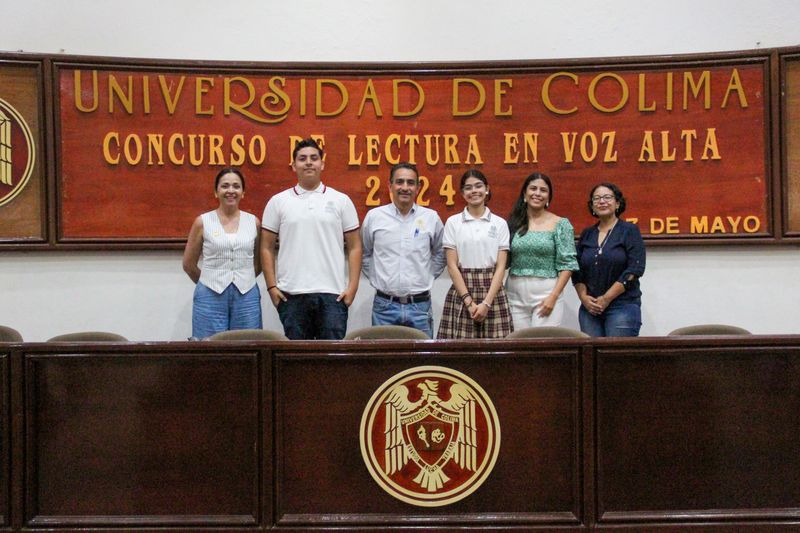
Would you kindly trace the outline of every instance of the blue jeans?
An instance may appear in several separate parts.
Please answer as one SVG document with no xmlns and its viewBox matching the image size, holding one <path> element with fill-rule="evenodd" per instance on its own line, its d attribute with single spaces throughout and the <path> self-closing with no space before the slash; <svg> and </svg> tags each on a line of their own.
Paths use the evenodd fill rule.
<svg viewBox="0 0 800 533">
<path fill-rule="evenodd" d="M 637 303 L 612 301 L 602 314 L 598 316 L 593 315 L 581 305 L 579 312 L 579 321 L 581 331 L 593 337 L 633 337 L 638 336 L 641 325 L 641 305 Z"/>
<path fill-rule="evenodd" d="M 286 336 L 293 340 L 311 340 L 315 339 L 342 340 L 346 332 L 348 315 L 348 306 L 342 301 L 336 301 L 339 295 L 326 293 L 296 294 L 290 294 L 283 292 L 288 300 L 279 302 L 277 309 Z"/>
<path fill-rule="evenodd" d="M 194 291 L 192 319 L 192 336 L 198 339 L 202 339 L 219 332 L 238 329 L 262 329 L 262 314 L 259 288 L 257 284 L 245 294 L 241 294 L 234 284 L 230 284 L 220 295 L 204 285 L 198 282 Z"/>
<path fill-rule="evenodd" d="M 372 325 L 400 325 L 415 328 L 424 332 L 431 338 L 433 338 L 433 319 L 430 300 L 424 302 L 404 304 L 386 299 L 376 295 L 373 302 L 372 313 Z"/>
</svg>

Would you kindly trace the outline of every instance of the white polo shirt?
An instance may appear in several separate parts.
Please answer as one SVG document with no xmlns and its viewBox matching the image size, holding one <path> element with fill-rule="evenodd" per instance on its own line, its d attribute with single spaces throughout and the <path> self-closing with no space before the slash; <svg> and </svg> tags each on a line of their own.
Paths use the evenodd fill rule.
<svg viewBox="0 0 800 533">
<path fill-rule="evenodd" d="M 316 190 L 307 191 L 298 185 L 274 195 L 267 203 L 262 218 L 262 227 L 278 235 L 279 247 L 276 263 L 277 286 L 282 291 L 292 294 L 322 293 L 339 294 L 344 291 L 347 285 L 345 273 L 344 233 L 358 229 L 359 222 L 355 206 L 348 196 L 320 183 Z"/>
<path fill-rule="evenodd" d="M 468 211 L 466 207 L 463 211 L 448 218 L 444 227 L 443 248 L 456 250 L 461 268 L 487 268 L 495 266 L 499 250 L 509 250 L 509 233 L 507 222 L 502 218 L 491 213 L 487 206 L 481 217 L 476 219 Z"/>
</svg>

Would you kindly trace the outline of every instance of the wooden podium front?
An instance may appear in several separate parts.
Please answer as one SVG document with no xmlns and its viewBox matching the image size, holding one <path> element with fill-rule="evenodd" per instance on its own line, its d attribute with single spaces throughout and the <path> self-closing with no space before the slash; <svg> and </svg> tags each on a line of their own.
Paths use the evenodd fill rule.
<svg viewBox="0 0 800 533">
<path fill-rule="evenodd" d="M 511 529 L 573 531 L 780 531 L 800 528 L 800 336 L 732 338 L 551 339 L 471 342 L 423 341 L 130 343 L 92 344 L 0 344 L 0 450 L 5 467 L 0 472 L 0 531 L 86 530 L 237 531 L 333 529 Z M 469 377 L 491 398 L 502 434 L 496 463 L 479 487 L 461 500 L 436 507 L 414 506 L 390 494 L 371 476 L 362 456 L 359 434 L 362 416 L 374 392 L 391 377 L 418 366 L 444 367 Z"/>
</svg>

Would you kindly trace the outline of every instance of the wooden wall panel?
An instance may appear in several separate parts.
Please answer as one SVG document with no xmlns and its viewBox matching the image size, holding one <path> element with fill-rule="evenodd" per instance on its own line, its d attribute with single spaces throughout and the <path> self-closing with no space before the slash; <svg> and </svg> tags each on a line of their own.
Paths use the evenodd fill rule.
<svg viewBox="0 0 800 533">
<path fill-rule="evenodd" d="M 0 496 L 0 531 L 170 531 L 365 530 L 409 528 L 428 531 L 471 529 L 558 531 L 751 532 L 799 531 L 800 520 L 800 336 L 745 336 L 736 338 L 551 339 L 473 342 L 412 341 L 44 344 L 12 344 L 0 349 Z M 371 478 L 360 453 L 360 416 L 374 392 L 393 376 L 422 365 L 445 367 L 469 377 L 483 389 L 495 406 L 503 436 L 496 465 L 480 487 L 462 500 L 440 507 L 417 507 L 390 496 Z"/>
<path fill-rule="evenodd" d="M 653 521 L 785 519 L 800 518 L 800 416 L 800 348 L 796 347 L 687 347 L 676 349 L 597 350 L 597 497 L 599 522 Z"/>
<path fill-rule="evenodd" d="M 27 453 L 27 522 L 29 526 L 90 526 L 223 525 L 228 526 L 257 525 L 260 520 L 260 434 L 258 357 L 255 353 L 233 355 L 211 354 L 172 354 L 168 356 L 126 353 L 85 355 L 77 352 L 64 357 L 44 355 L 29 356 L 26 363 Z"/>
<path fill-rule="evenodd" d="M 0 98 L 19 111 L 31 128 L 37 160 L 28 184 L 20 195 L 0 208 L 0 247 L 19 249 L 179 249 L 196 214 L 214 207 L 210 181 L 221 165 L 242 165 L 250 185 L 244 208 L 258 214 L 270 196 L 295 182 L 289 164 L 293 137 L 312 133 L 324 140 L 328 169 L 322 179 L 351 196 L 362 218 L 369 208 L 389 201 L 386 179 L 391 162 L 412 159 L 418 163 L 425 183 L 419 202 L 437 209 L 443 219 L 462 207 L 457 181 L 465 169 L 478 166 L 491 178 L 496 212 L 507 214 L 525 176 L 534 170 L 550 174 L 558 191 L 553 209 L 571 220 L 577 231 L 593 222 L 586 208 L 587 191 L 595 182 L 611 180 L 621 186 L 629 200 L 625 217 L 637 223 L 650 244 L 791 244 L 800 241 L 798 197 L 798 46 L 734 52 L 549 61 L 537 60 L 454 63 L 327 63 L 319 64 L 214 62 L 13 53 L 0 53 Z M 13 139 L 15 166 L 24 159 L 18 127 Z M 0 183 L 0 201 L 10 190 L 9 184 Z M 153 196 L 172 199 L 154 205 Z"/>
<path fill-rule="evenodd" d="M 783 120 L 782 124 L 783 132 L 783 146 L 785 161 L 784 177 L 785 189 L 784 198 L 785 208 L 785 232 L 796 235 L 800 232 L 800 56 L 795 56 L 786 57 L 783 64 Z"/>
<path fill-rule="evenodd" d="M 488 355 L 455 353 L 441 345 L 423 354 L 408 349 L 382 350 L 345 357 L 318 355 L 280 354 L 276 362 L 276 521 L 278 525 L 344 524 L 355 525 L 387 523 L 452 525 L 543 524 L 579 525 L 581 512 L 581 452 L 578 436 L 580 412 L 577 394 L 579 348 L 543 348 Z M 374 392 L 391 376 L 422 364 L 447 367 L 469 376 L 485 390 L 497 409 L 502 435 L 499 457 L 492 473 L 478 490 L 461 501 L 439 508 L 417 507 L 389 496 L 370 476 L 359 449 L 359 425 L 362 413 Z"/>
<path fill-rule="evenodd" d="M 0 242 L 41 242 L 46 239 L 45 210 L 46 168 L 46 151 L 44 145 L 46 136 L 44 120 L 41 114 L 44 100 L 41 62 L 4 61 L 0 57 L 0 123 L 6 122 L 8 140 L 0 125 L 0 165 L 6 164 L 10 174 L 0 178 Z"/>
<path fill-rule="evenodd" d="M 10 393 L 9 370 L 9 355 L 0 348 L 0 527 L 9 525 L 10 493 L 10 483 L 11 479 L 10 470 L 11 465 L 10 440 Z"/>
</svg>

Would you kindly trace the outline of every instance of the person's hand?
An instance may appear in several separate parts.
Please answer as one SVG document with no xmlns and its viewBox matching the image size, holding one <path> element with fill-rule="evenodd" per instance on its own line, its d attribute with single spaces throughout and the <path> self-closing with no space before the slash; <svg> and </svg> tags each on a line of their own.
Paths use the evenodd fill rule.
<svg viewBox="0 0 800 533">
<path fill-rule="evenodd" d="M 479 323 L 484 321 L 487 318 L 490 307 L 486 303 L 481 302 L 470 307 L 470 313 L 472 320 Z"/>
<path fill-rule="evenodd" d="M 346 289 L 337 297 L 337 301 L 343 301 L 347 307 L 350 307 L 355 297 L 356 289 Z"/>
<path fill-rule="evenodd" d="M 596 299 L 588 294 L 584 294 L 579 298 L 584 308 L 591 314 L 596 314 Z"/>
<path fill-rule="evenodd" d="M 276 287 L 272 287 L 268 292 L 271 300 L 274 306 L 277 307 L 281 301 L 287 301 L 287 299 L 283 293 Z"/>
<path fill-rule="evenodd" d="M 545 298 L 539 306 L 538 316 L 542 318 L 550 316 L 553 310 L 557 300 L 557 296 L 550 294 Z"/>
<path fill-rule="evenodd" d="M 595 300 L 596 305 L 599 310 L 599 314 L 603 313 L 611 302 L 605 295 L 604 295 L 597 297 Z"/>
<path fill-rule="evenodd" d="M 581 300 L 583 305 L 592 315 L 597 316 L 603 313 L 609 303 L 604 295 L 597 298 L 592 297 L 587 295 L 584 299 Z"/>
</svg>

